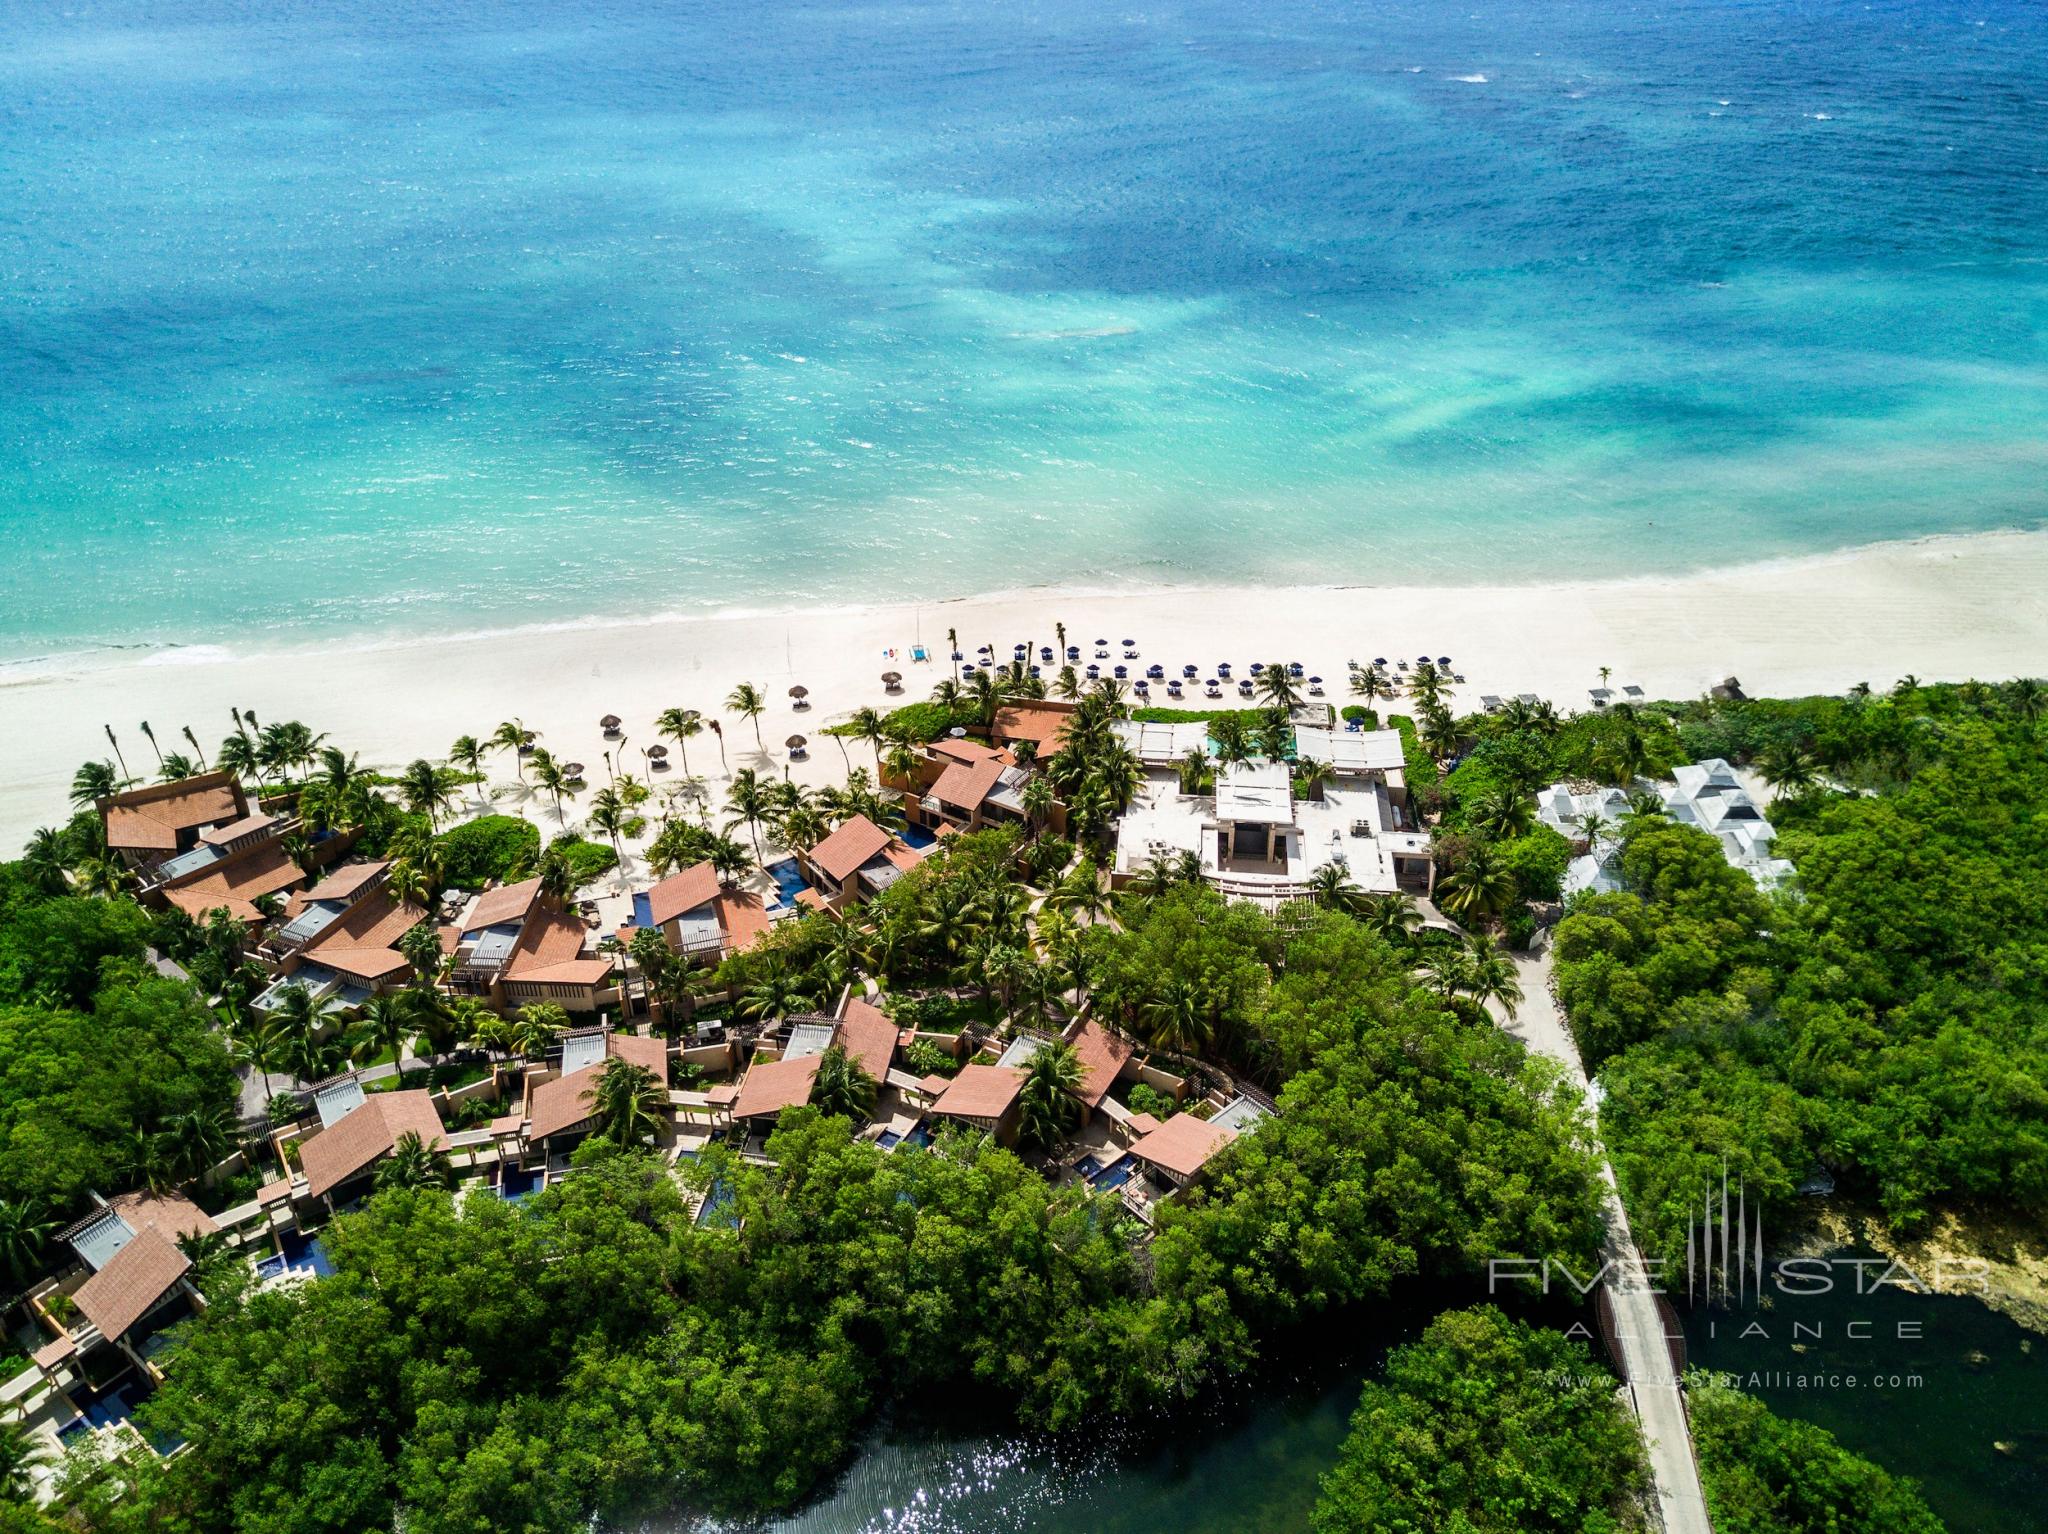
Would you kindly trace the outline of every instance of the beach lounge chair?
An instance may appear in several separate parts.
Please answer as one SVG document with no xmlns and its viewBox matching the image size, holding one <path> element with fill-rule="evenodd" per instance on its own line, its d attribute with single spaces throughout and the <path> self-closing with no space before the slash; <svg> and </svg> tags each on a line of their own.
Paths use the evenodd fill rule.
<svg viewBox="0 0 2048 1534">
<path fill-rule="evenodd" d="M 1639 699 L 1645 696 L 1644 689 L 1638 685 L 1630 684 L 1622 688 L 1623 694 L 1632 699 Z"/>
<path fill-rule="evenodd" d="M 912 648 L 912 661 L 920 663 L 929 663 L 930 655 L 926 647 L 919 645 Z"/>
<path fill-rule="evenodd" d="M 1488 714 L 1498 712 L 1504 707 L 1503 700 L 1497 695 L 1483 695 L 1480 699 L 1482 710 Z"/>
</svg>

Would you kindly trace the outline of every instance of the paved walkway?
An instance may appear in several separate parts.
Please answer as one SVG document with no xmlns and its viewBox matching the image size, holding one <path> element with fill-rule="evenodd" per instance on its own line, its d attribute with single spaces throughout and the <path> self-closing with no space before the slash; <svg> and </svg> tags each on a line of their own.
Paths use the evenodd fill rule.
<svg viewBox="0 0 2048 1534">
<path fill-rule="evenodd" d="M 1608 1291 L 1622 1348 L 1622 1367 L 1648 1449 L 1659 1509 L 1666 1534 L 1712 1534 L 1681 1396 L 1672 1368 L 1662 1321 L 1618 1195 L 1612 1170 L 1603 1156 L 1601 1169 L 1606 1185 Z M 1588 1083 L 1573 1040 L 1555 1004 L 1550 987 L 1551 969 L 1547 945 L 1534 954 L 1514 958 L 1524 998 L 1513 1021 L 1495 1014 L 1498 1025 L 1533 1050 L 1559 1061 L 1582 1094 L 1588 1093 Z"/>
</svg>

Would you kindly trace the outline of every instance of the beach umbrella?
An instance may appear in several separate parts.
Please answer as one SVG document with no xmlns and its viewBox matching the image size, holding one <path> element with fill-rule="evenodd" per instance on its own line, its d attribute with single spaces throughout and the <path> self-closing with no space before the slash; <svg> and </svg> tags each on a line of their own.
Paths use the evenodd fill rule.
<svg viewBox="0 0 2048 1534">
<path fill-rule="evenodd" d="M 1107 638 L 1098 638 L 1095 642 L 1098 646 L 1103 646 L 1108 644 Z"/>
<path fill-rule="evenodd" d="M 584 764 L 577 762 L 563 764 L 563 771 L 565 778 L 572 781 L 582 778 L 585 771 Z"/>
<path fill-rule="evenodd" d="M 1288 668 L 1290 675 L 1297 677 L 1303 675 L 1305 669 L 1302 663 L 1298 662 L 1292 662 Z"/>
<path fill-rule="evenodd" d="M 1136 641 L 1130 638 L 1125 638 L 1122 642 L 1126 647 L 1135 645 Z"/>
<path fill-rule="evenodd" d="M 1128 668 L 1121 664 L 1114 666 L 1113 674 L 1118 679 L 1124 679 L 1128 673 Z"/>
<path fill-rule="evenodd" d="M 1054 652 L 1051 646 L 1040 646 L 1040 657 L 1043 662 L 1051 662 L 1054 658 Z"/>
<path fill-rule="evenodd" d="M 787 738 L 786 745 L 792 758 L 799 758 L 804 755 L 807 742 L 806 736 L 795 734 Z"/>
<path fill-rule="evenodd" d="M 1071 644 L 1066 647 L 1066 655 L 1069 661 L 1078 660 L 1080 653 L 1080 646 Z"/>
<path fill-rule="evenodd" d="M 1034 664 L 1029 667 L 1029 675 L 1033 677 L 1040 677 L 1043 671 L 1039 665 Z"/>
<path fill-rule="evenodd" d="M 808 696 L 808 688 L 802 685 L 794 685 L 788 689 L 788 695 L 795 701 L 797 708 L 806 707 L 805 701 Z"/>
<path fill-rule="evenodd" d="M 1437 664 L 1441 667 L 1448 667 L 1452 664 L 1451 660 L 1447 655 L 1438 657 Z"/>
<path fill-rule="evenodd" d="M 1254 677 L 1261 675 L 1266 670 L 1265 663 L 1252 663 L 1249 669 L 1251 673 Z"/>
<path fill-rule="evenodd" d="M 600 720 L 600 728 L 607 733 L 615 732 L 620 728 L 622 721 L 620 717 L 614 714 L 607 714 Z"/>
<path fill-rule="evenodd" d="M 1320 685 L 1323 680 L 1319 675 L 1311 675 L 1308 679 L 1312 685 Z"/>
<path fill-rule="evenodd" d="M 662 744 L 655 744 L 647 748 L 645 754 L 650 758 L 656 761 L 665 760 L 668 754 L 668 748 Z"/>
<path fill-rule="evenodd" d="M 1094 680 L 1100 677 L 1100 666 L 1093 663 L 1089 663 L 1086 674 L 1089 680 Z"/>
<path fill-rule="evenodd" d="M 893 691 L 899 687 L 902 679 L 900 673 L 892 670 L 881 674 L 881 680 L 888 690 Z"/>
</svg>

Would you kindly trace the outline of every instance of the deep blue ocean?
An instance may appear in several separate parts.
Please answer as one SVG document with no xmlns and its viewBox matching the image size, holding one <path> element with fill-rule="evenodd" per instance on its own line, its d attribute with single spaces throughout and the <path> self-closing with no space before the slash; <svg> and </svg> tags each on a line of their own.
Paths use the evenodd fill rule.
<svg viewBox="0 0 2048 1534">
<path fill-rule="evenodd" d="M 1913 535 L 2036 523 L 2048 515 L 2048 6 L 2011 0 L 1517 0 L 822 3 L 622 0 L 10 0 L 0 8 L 0 659 L 118 644 L 277 642 L 678 611 L 778 608 L 1032 586 L 1519 578 L 1677 570 Z"/>
</svg>

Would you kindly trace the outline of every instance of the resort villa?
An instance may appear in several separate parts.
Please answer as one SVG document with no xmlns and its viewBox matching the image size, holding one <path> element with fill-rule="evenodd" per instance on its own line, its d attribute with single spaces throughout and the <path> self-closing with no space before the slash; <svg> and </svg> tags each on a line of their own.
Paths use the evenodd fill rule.
<svg viewBox="0 0 2048 1534">
<path fill-rule="evenodd" d="M 1033 769 L 1019 763 L 1013 751 L 964 737 L 944 738 L 924 745 L 910 774 L 901 776 L 884 768 L 882 785 L 902 793 L 904 813 L 910 822 L 935 832 L 968 832 L 996 826 L 1025 824 L 1028 819 L 1023 793 Z M 1054 832 L 1064 832 L 1065 810 L 1055 802 L 1046 820 Z"/>
<path fill-rule="evenodd" d="M 526 1149 L 562 1161 L 575 1144 L 596 1127 L 592 1095 L 607 1061 L 618 1059 L 647 1070 L 663 1093 L 669 1087 L 669 1050 L 664 1040 L 594 1029 L 562 1035 L 559 1065 L 529 1067 L 523 1076 L 524 1106 L 518 1126 L 520 1139 Z M 511 1128 L 503 1118 L 493 1128 Z"/>
<path fill-rule="evenodd" d="M 1119 824 L 1112 882 L 1121 887 L 1155 864 L 1192 857 L 1205 880 L 1227 895 L 1268 904 L 1303 897 L 1318 870 L 1335 865 L 1359 890 L 1427 895 L 1434 885 L 1430 837 L 1408 817 L 1403 744 L 1396 731 L 1355 732 L 1303 725 L 1294 730 L 1294 762 L 1259 760 L 1217 766 L 1196 792 L 1183 791 L 1182 764 L 1209 755 L 1208 724 L 1121 722 L 1116 731 L 1148 771 L 1146 783 Z"/>
<path fill-rule="evenodd" d="M 428 916 L 424 909 L 396 899 L 388 890 L 388 862 L 370 861 L 343 865 L 289 901 L 278 924 L 261 938 L 255 954 L 277 978 L 254 1002 L 259 1011 L 275 1010 L 286 987 L 303 985 L 323 1011 L 340 1012 L 359 1006 L 371 996 L 404 983 L 412 967 L 395 945 L 402 936 Z"/>
<path fill-rule="evenodd" d="M 442 931 L 443 947 L 453 958 L 450 982 L 456 990 L 485 997 L 500 1011 L 535 1002 L 554 1003 L 571 1012 L 592 1013 L 616 995 L 612 962 L 592 951 L 591 935 L 584 922 L 542 892 L 539 877 L 485 891 L 470 900 L 457 920 Z"/>
<path fill-rule="evenodd" d="M 296 815 L 251 811 L 241 784 L 229 773 L 217 772 L 138 788 L 102 798 L 98 803 L 109 852 L 136 874 L 141 898 L 151 905 L 172 905 L 199 921 L 216 908 L 250 924 L 264 919 L 256 901 L 283 895 L 304 883 L 304 873 L 285 849 L 285 839 L 301 828 Z M 341 854 L 347 842 L 330 836 L 316 844 L 328 858 Z"/>
<path fill-rule="evenodd" d="M 686 963 L 714 965 L 733 953 L 749 947 L 771 928 L 771 919 L 759 895 L 725 887 L 708 860 L 683 870 L 632 896 L 633 921 L 618 934 L 628 943 L 636 930 L 659 930 L 673 952 Z"/>
<path fill-rule="evenodd" d="M 862 815 L 855 814 L 810 849 L 798 852 L 799 862 L 812 885 L 813 905 L 836 907 L 877 895 L 917 863 L 923 854 Z"/>
<path fill-rule="evenodd" d="M 782 1110 L 808 1101 L 821 1057 L 827 1048 L 840 1047 L 867 1072 L 878 1088 L 874 1116 L 884 1120 L 891 1116 L 893 1096 L 903 1082 L 902 1074 L 893 1069 L 900 1038 L 898 1026 L 879 1009 L 861 998 L 847 996 L 836 1017 L 804 1016 L 792 1019 L 779 1045 L 757 1053 L 745 1076 L 736 1084 L 712 1091 L 709 1101 L 726 1109 L 731 1123 L 748 1130 L 768 1130 Z"/>
<path fill-rule="evenodd" d="M 952 1078 L 928 1077 L 921 1085 L 929 1100 L 928 1112 L 932 1117 L 991 1135 L 1000 1143 L 1011 1146 L 1017 1140 L 1019 1099 L 1026 1076 L 1020 1065 L 967 1063 Z"/>
<path fill-rule="evenodd" d="M 1768 891 L 1784 883 L 1794 873 L 1791 861 L 1773 856 L 1775 832 L 1757 802 L 1727 761 L 1717 758 L 1676 767 L 1671 784 L 1642 782 L 1637 791 L 1656 794 L 1666 818 L 1707 832 L 1717 840 L 1727 861 Z M 1557 782 L 1537 795 L 1537 819 L 1568 837 L 1577 853 L 1562 881 L 1565 895 L 1585 891 L 1601 893 L 1619 889 L 1620 820 L 1634 809 L 1629 791 L 1611 787 L 1579 791 Z M 1590 838 L 1583 829 L 1590 816 L 1605 828 Z"/>
</svg>

